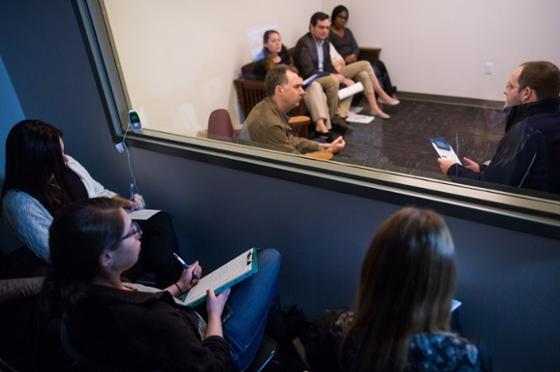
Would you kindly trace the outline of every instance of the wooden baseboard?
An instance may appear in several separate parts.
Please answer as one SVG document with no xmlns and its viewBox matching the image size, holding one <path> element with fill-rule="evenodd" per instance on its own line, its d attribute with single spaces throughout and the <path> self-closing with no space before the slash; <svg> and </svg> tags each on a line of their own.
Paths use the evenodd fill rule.
<svg viewBox="0 0 560 372">
<path fill-rule="evenodd" d="M 504 105 L 503 101 L 488 100 L 471 98 L 450 96 L 401 91 L 397 91 L 398 98 L 404 100 L 409 100 L 429 102 L 458 105 L 475 107 L 480 108 L 503 109 Z"/>
</svg>

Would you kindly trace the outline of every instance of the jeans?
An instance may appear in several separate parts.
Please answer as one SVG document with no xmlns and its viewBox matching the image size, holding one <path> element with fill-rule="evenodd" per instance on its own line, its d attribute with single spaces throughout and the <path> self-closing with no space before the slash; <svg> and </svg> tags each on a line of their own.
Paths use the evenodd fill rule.
<svg viewBox="0 0 560 372">
<path fill-rule="evenodd" d="M 281 259 L 280 253 L 273 249 L 265 249 L 258 252 L 258 272 L 232 288 L 228 303 L 232 312 L 231 317 L 223 325 L 224 337 L 230 343 L 232 358 L 241 370 L 246 369 L 254 358 L 261 344 L 267 321 L 267 316 L 270 308 L 278 301 L 277 282 Z"/>
</svg>

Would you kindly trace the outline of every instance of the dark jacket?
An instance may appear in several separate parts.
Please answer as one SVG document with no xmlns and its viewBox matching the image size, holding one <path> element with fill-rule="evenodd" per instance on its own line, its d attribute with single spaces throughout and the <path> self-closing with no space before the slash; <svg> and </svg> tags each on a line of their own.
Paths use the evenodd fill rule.
<svg viewBox="0 0 560 372">
<path fill-rule="evenodd" d="M 300 75 L 305 79 L 318 72 L 318 65 L 319 61 L 315 41 L 310 31 L 299 39 L 296 45 L 294 53 L 294 61 Z M 323 53 L 324 57 L 323 72 L 330 73 L 337 73 L 336 70 L 332 64 L 330 56 L 330 44 L 328 39 L 323 42 Z"/>
<path fill-rule="evenodd" d="M 447 175 L 451 177 L 462 177 L 506 185 L 515 187 L 519 187 L 560 194 L 560 98 L 555 97 L 506 109 L 506 133 L 498 145 L 496 152 L 488 167 L 481 167 L 480 173 L 473 172 L 460 165 L 455 164 L 449 168 Z"/>
<path fill-rule="evenodd" d="M 74 349 L 90 360 L 94 360 L 99 364 L 113 367 L 118 370 L 167 371 L 227 371 L 236 370 L 230 357 L 228 344 L 222 337 L 212 336 L 201 340 L 197 330 L 197 322 L 195 314 L 190 310 L 176 304 L 168 292 L 147 293 L 135 291 L 127 291 L 103 286 L 91 285 L 88 289 L 86 298 L 74 309 L 67 314 L 66 323 L 69 338 Z"/>
</svg>

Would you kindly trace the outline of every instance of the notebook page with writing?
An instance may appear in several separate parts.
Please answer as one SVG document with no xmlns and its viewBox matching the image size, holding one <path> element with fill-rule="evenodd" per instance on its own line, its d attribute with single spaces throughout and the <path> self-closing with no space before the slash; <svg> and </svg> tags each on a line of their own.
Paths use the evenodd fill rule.
<svg viewBox="0 0 560 372">
<path fill-rule="evenodd" d="M 193 307 L 203 302 L 206 298 L 208 289 L 213 289 L 216 295 L 228 288 L 250 276 L 258 271 L 257 254 L 255 248 L 251 248 L 222 266 L 211 273 L 201 278 L 199 282 L 189 291 L 186 297 L 183 301 L 185 305 Z"/>
</svg>

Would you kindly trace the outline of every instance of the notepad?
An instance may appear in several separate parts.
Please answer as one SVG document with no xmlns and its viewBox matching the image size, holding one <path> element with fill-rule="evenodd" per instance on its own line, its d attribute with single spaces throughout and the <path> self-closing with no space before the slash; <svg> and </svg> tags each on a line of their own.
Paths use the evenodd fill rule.
<svg viewBox="0 0 560 372">
<path fill-rule="evenodd" d="M 135 210 L 128 213 L 129 217 L 134 220 L 147 220 L 157 213 L 161 212 L 161 210 L 147 209 L 138 209 L 140 210 Z"/>
<path fill-rule="evenodd" d="M 322 77 L 330 75 L 328 74 L 330 73 L 321 72 L 317 72 L 309 77 L 303 81 L 303 85 L 304 89 L 307 89 L 313 82 Z"/>
<path fill-rule="evenodd" d="M 208 290 L 213 289 L 216 295 L 254 274 L 258 271 L 258 264 L 256 248 L 251 248 L 222 266 L 211 273 L 201 278 L 199 282 L 190 290 L 182 301 L 182 304 L 190 307 L 194 307 L 206 300 Z"/>
<path fill-rule="evenodd" d="M 430 138 L 430 142 L 433 146 L 435 150 L 441 158 L 447 159 L 451 159 L 455 161 L 455 163 L 462 165 L 461 161 L 460 161 L 455 152 L 451 146 L 445 138 L 441 137 L 433 137 L 435 138 Z"/>
<path fill-rule="evenodd" d="M 356 123 L 367 124 L 374 120 L 373 116 L 357 114 L 350 112 L 346 118 L 346 121 L 349 122 Z"/>
<path fill-rule="evenodd" d="M 339 98 L 339 100 L 342 100 L 355 94 L 363 91 L 363 86 L 361 82 L 358 82 L 339 90 L 338 94 Z"/>
</svg>

